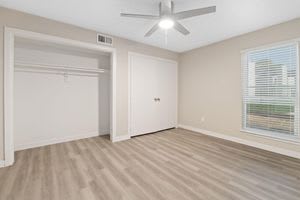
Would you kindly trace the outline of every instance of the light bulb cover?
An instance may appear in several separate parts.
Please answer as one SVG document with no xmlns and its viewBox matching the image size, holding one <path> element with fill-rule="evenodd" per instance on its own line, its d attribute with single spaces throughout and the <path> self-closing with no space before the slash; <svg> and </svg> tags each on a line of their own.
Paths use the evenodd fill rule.
<svg viewBox="0 0 300 200">
<path fill-rule="evenodd" d="M 165 30 L 172 28 L 174 25 L 174 20 L 167 18 L 163 19 L 159 22 L 159 27 L 163 29 L 167 29 Z"/>
</svg>

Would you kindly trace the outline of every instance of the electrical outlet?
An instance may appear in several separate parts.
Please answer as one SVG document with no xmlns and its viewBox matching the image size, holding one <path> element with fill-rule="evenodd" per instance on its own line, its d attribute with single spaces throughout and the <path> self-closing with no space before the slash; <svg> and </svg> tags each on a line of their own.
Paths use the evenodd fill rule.
<svg viewBox="0 0 300 200">
<path fill-rule="evenodd" d="M 201 122 L 202 124 L 205 120 L 205 117 L 201 117 Z"/>
</svg>

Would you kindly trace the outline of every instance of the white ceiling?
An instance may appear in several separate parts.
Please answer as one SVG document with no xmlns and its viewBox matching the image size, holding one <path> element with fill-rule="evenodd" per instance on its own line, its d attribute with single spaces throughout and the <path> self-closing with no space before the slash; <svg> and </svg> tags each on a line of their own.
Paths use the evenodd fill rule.
<svg viewBox="0 0 300 200">
<path fill-rule="evenodd" d="M 266 27 L 300 17 L 300 0 L 174 0 L 175 4 L 175 12 L 215 5 L 217 6 L 217 13 L 184 20 L 180 22 L 190 30 L 191 34 L 186 37 L 173 30 L 168 31 L 167 40 L 166 44 L 165 33 L 161 30 L 157 32 L 150 38 L 144 38 L 144 34 L 150 29 L 154 22 L 142 19 L 125 18 L 121 18 L 119 12 L 128 12 L 150 14 L 158 14 L 158 4 L 159 0 L 0 0 L 0 6 L 6 7 L 18 10 L 75 25 L 99 31 L 100 32 L 117 36 L 179 52 L 185 51 L 210 44 L 222 40 Z"/>
</svg>

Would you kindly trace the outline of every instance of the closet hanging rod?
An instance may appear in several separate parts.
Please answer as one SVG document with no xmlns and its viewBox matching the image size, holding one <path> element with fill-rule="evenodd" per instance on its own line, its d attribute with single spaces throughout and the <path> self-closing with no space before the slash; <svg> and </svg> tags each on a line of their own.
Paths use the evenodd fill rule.
<svg viewBox="0 0 300 200">
<path fill-rule="evenodd" d="M 38 69 L 51 70 L 68 71 L 78 71 L 82 72 L 97 73 L 102 73 L 109 72 L 109 70 L 105 69 L 94 69 L 90 68 L 76 67 L 71 67 L 63 65 L 56 65 L 40 64 L 22 63 L 16 62 L 15 65 L 15 67 L 20 68 L 25 68 Z"/>
<path fill-rule="evenodd" d="M 51 74 L 57 75 L 70 76 L 81 76 L 94 77 L 98 77 L 98 74 L 96 73 L 85 73 L 75 72 L 71 73 L 67 72 L 68 73 L 61 71 L 62 72 L 58 72 L 52 71 L 53 72 L 43 70 L 39 70 L 23 69 L 16 69 L 13 71 L 18 72 L 22 72 L 27 73 L 25 72 L 34 73 Z"/>
</svg>

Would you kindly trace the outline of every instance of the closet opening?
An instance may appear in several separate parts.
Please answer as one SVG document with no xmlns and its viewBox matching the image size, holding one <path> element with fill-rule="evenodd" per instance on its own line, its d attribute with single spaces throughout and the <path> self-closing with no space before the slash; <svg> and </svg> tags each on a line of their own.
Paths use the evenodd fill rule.
<svg viewBox="0 0 300 200">
<path fill-rule="evenodd" d="M 115 52 L 113 48 L 103 47 L 97 45 L 84 43 L 36 33 L 28 32 L 12 29 L 6 29 L 5 60 L 5 121 L 5 160 L 6 166 L 13 164 L 15 151 L 69 141 L 105 135 L 113 141 L 114 135 L 115 86 L 114 81 Z"/>
</svg>

